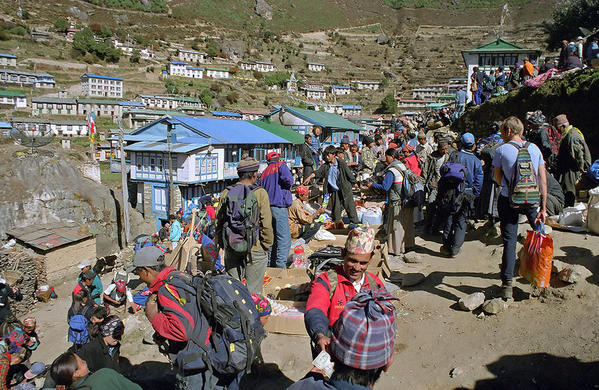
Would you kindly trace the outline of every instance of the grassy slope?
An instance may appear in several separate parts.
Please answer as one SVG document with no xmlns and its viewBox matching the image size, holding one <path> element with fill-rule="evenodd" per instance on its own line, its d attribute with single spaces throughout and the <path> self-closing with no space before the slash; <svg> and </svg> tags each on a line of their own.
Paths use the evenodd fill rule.
<svg viewBox="0 0 599 390">
<path fill-rule="evenodd" d="M 450 1 L 440 0 L 384 0 L 384 2 L 393 8 L 429 8 L 433 9 L 437 8 L 454 9 L 482 8 L 499 7 L 503 6 L 506 2 L 510 5 L 521 5 L 529 3 L 531 0 L 454 0 Z"/>
<path fill-rule="evenodd" d="M 599 135 L 599 128 L 597 124 L 597 102 L 599 102 L 599 68 L 583 70 L 567 76 L 562 79 L 551 79 L 537 89 L 524 87 L 503 96 L 495 98 L 480 106 L 469 109 L 454 125 L 454 129 L 460 132 L 470 131 L 477 136 L 487 135 L 493 121 L 503 120 L 512 114 L 523 120 L 526 112 L 540 109 L 549 119 L 561 114 L 566 114 L 573 125 L 577 127 L 584 133 L 593 156 L 599 156 L 599 143 L 593 142 Z"/>
</svg>

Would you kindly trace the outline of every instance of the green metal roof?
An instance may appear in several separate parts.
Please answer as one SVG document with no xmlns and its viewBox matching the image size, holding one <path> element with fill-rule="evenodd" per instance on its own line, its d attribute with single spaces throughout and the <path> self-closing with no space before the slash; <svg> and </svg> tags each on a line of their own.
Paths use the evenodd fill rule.
<svg viewBox="0 0 599 390">
<path fill-rule="evenodd" d="M 0 90 L 0 96 L 9 97 L 26 97 L 25 93 L 17 91 Z"/>
<path fill-rule="evenodd" d="M 269 121 L 253 120 L 248 122 L 284 139 L 294 144 L 299 145 L 305 142 L 304 136 L 297 132 L 277 123 L 271 122 Z"/>
<path fill-rule="evenodd" d="M 359 131 L 364 130 L 360 126 L 338 115 L 324 112 L 286 106 L 284 104 L 283 109 L 294 114 L 303 119 L 316 125 L 320 125 L 322 127 L 334 128 Z"/>
<path fill-rule="evenodd" d="M 517 52 L 521 53 L 524 52 L 533 52 L 539 50 L 531 49 L 526 49 L 499 38 L 488 43 L 473 49 L 461 51 L 464 53 L 479 53 L 500 52 L 504 53 Z"/>
<path fill-rule="evenodd" d="M 87 104 L 102 104 L 119 105 L 119 101 L 110 99 L 89 99 L 81 98 L 76 100 L 78 103 Z"/>
</svg>

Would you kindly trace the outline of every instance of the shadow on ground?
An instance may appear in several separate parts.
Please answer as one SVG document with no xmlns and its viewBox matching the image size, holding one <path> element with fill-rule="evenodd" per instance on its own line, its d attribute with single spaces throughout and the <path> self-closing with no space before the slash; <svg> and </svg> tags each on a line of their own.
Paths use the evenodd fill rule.
<svg viewBox="0 0 599 390">
<path fill-rule="evenodd" d="M 266 363 L 257 367 L 255 364 L 250 374 L 246 374 L 242 379 L 240 385 L 240 390 L 254 390 L 258 389 L 281 390 L 285 389 L 294 383 L 294 382 L 285 375 L 275 363 Z"/>
<path fill-rule="evenodd" d="M 517 389 L 521 390 L 558 389 L 595 389 L 599 387 L 599 361 L 585 363 L 573 357 L 569 358 L 556 356 L 545 353 L 537 353 L 524 355 L 507 355 L 494 362 L 487 365 L 488 369 L 496 378 L 480 380 L 475 383 L 474 390 Z M 457 388 L 461 390 L 467 388 Z"/>
</svg>

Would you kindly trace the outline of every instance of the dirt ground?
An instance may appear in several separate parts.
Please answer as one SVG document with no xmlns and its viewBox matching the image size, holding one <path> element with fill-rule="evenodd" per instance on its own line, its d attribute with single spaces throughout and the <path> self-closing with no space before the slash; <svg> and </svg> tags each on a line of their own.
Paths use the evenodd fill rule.
<svg viewBox="0 0 599 390">
<path fill-rule="evenodd" d="M 552 287 L 540 298 L 530 298 L 531 286 L 518 278 L 515 289 L 515 302 L 505 311 L 497 315 L 480 315 L 480 309 L 473 313 L 459 310 L 456 300 L 478 290 L 489 297 L 499 288 L 498 266 L 501 258 L 501 246 L 481 243 L 479 231 L 469 233 L 460 256 L 452 260 L 438 256 L 440 245 L 438 236 L 418 237 L 420 263 L 400 266 L 403 273 L 422 273 L 427 276 L 423 283 L 400 291 L 397 314 L 397 335 L 394 364 L 382 376 L 375 389 L 590 389 L 599 387 L 599 312 L 597 304 L 599 293 L 599 240 L 597 236 L 553 231 L 555 259 L 584 266 L 594 274 L 586 280 L 571 286 L 552 280 Z M 261 346 L 266 364 L 262 371 L 245 378 L 242 389 L 283 389 L 303 376 L 311 367 L 308 337 L 269 334 Z M 72 285 L 56 286 L 60 297 L 49 304 L 38 304 L 31 313 L 37 317 L 41 344 L 32 359 L 49 362 L 68 346 L 66 339 L 66 312 L 71 300 L 67 298 Z M 127 328 L 121 352 L 134 364 L 145 362 L 146 368 L 167 367 L 165 358 L 159 355 L 156 346 L 142 344 L 141 339 L 149 325 L 142 314 L 126 320 Z M 102 279 L 107 284 L 109 275 Z"/>
</svg>

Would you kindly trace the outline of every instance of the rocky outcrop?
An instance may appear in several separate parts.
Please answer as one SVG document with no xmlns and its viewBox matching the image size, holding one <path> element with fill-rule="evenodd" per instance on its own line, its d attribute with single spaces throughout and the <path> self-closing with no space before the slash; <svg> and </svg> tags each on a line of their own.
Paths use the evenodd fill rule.
<svg viewBox="0 0 599 390">
<path fill-rule="evenodd" d="M 79 19 L 83 21 L 87 21 L 89 18 L 88 14 L 84 11 L 78 8 L 78 7 L 73 6 L 68 9 L 68 10 L 70 14 Z"/>
<path fill-rule="evenodd" d="M 243 58 L 246 50 L 245 44 L 243 41 L 231 40 L 225 40 L 221 42 L 220 48 L 223 55 L 227 58 L 232 60 L 237 61 Z"/>
<path fill-rule="evenodd" d="M 272 7 L 264 0 L 256 0 L 255 8 L 254 9 L 256 14 L 268 20 L 272 20 Z"/>
<path fill-rule="evenodd" d="M 8 155 L 7 150 L 15 150 L 11 147 L 7 147 L 0 161 L 0 178 L 3 184 L 0 189 L 0 238 L 6 238 L 6 231 L 13 227 L 20 227 L 63 220 L 70 220 L 87 225 L 89 229 L 96 237 L 98 257 L 109 255 L 119 251 L 118 216 L 115 201 L 108 188 L 83 176 L 78 166 L 81 162 L 71 158 L 75 154 L 66 154 L 62 152 L 27 155 L 13 153 Z"/>
</svg>

